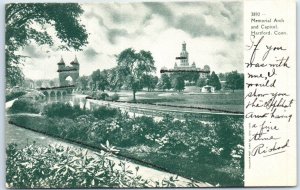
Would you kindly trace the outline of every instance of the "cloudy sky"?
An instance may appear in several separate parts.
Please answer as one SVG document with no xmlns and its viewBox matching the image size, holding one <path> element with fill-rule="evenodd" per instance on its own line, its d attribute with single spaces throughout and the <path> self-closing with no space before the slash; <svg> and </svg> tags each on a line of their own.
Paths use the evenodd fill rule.
<svg viewBox="0 0 300 190">
<path fill-rule="evenodd" d="M 157 75 L 163 65 L 171 69 L 174 65 L 176 56 L 179 56 L 181 49 L 181 45 L 184 40 L 187 44 L 190 64 L 194 61 L 198 67 L 202 67 L 207 64 L 217 73 L 235 70 L 243 72 L 243 23 L 242 2 L 228 1 L 224 2 L 218 1 L 212 2 L 191 2 L 141 3 L 129 3 L 83 4 L 84 13 L 81 19 L 90 34 L 88 41 L 90 43 L 79 52 L 72 51 L 68 52 L 61 51 L 57 51 L 55 47 L 50 48 L 46 46 L 37 46 L 33 44 L 25 48 L 21 53 L 30 57 L 23 66 L 23 70 L 27 78 L 36 79 L 48 79 L 57 78 L 57 63 L 62 55 L 68 65 L 76 55 L 80 64 L 80 75 L 88 75 L 97 69 L 102 70 L 116 66 L 116 62 L 115 55 L 119 53 L 123 50 L 130 47 L 137 50 L 145 49 L 152 52 L 157 70 Z M 51 33 L 52 28 L 48 28 Z"/>
</svg>

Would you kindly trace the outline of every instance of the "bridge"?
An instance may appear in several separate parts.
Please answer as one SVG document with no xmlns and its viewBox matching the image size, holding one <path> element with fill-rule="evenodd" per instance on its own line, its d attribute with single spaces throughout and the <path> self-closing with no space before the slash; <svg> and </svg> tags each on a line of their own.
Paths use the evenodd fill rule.
<svg viewBox="0 0 300 190">
<path fill-rule="evenodd" d="M 75 85 L 69 85 L 67 86 L 52 87 L 46 88 L 38 88 L 37 90 L 41 91 L 44 95 L 46 99 L 52 98 L 59 99 L 63 97 L 64 96 L 71 95 L 75 88 Z"/>
</svg>

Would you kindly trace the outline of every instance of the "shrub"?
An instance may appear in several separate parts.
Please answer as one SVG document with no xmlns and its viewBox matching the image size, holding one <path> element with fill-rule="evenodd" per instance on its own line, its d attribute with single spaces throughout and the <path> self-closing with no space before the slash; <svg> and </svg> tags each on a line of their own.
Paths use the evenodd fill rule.
<svg viewBox="0 0 300 190">
<path fill-rule="evenodd" d="M 108 94 L 104 92 L 105 93 L 101 93 L 100 96 L 100 100 L 104 100 L 110 96 Z"/>
<path fill-rule="evenodd" d="M 16 144 L 10 144 L 7 149 L 6 174 L 6 181 L 9 188 L 77 188 L 100 187 L 144 187 L 151 186 L 149 182 L 137 174 L 138 169 L 137 167 L 135 172 L 128 169 L 126 162 L 121 161 L 118 167 L 113 161 L 106 158 L 107 157 L 105 153 L 101 153 L 97 155 L 87 155 L 87 152 L 80 149 L 71 148 L 67 148 L 60 146 L 55 146 L 41 147 L 34 144 L 18 150 Z"/>
<path fill-rule="evenodd" d="M 17 91 L 15 92 L 11 92 L 6 94 L 6 102 L 7 102 L 14 99 L 24 95 L 27 93 L 24 91 Z"/>
<path fill-rule="evenodd" d="M 92 111 L 94 116 L 99 119 L 105 119 L 110 117 L 114 117 L 118 115 L 120 112 L 119 110 L 115 108 L 111 108 L 106 106 L 100 106 L 100 107 Z"/>
<path fill-rule="evenodd" d="M 9 110 L 12 113 L 38 113 L 40 112 L 40 108 L 38 104 L 33 100 L 29 99 L 25 99 L 23 98 L 15 101 Z"/>
<path fill-rule="evenodd" d="M 81 115 L 83 115 L 87 113 L 88 111 L 82 109 L 77 105 L 76 105 L 73 107 L 68 103 L 54 102 L 56 103 L 49 104 L 44 107 L 44 111 L 43 112 L 46 116 L 51 117 L 57 117 L 64 118 L 62 117 L 71 118 L 75 118 Z"/>
<path fill-rule="evenodd" d="M 116 93 L 111 96 L 107 98 L 107 100 L 114 101 L 115 101 L 119 100 L 119 95 Z"/>
</svg>

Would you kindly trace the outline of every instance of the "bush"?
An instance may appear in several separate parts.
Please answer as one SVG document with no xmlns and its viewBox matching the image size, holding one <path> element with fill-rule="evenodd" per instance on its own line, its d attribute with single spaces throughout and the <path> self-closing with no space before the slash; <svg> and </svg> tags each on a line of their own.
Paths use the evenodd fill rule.
<svg viewBox="0 0 300 190">
<path fill-rule="evenodd" d="M 24 91 L 18 91 L 16 92 L 11 92 L 6 94 L 6 102 L 7 102 L 14 99 L 24 95 L 27 93 Z"/>
<path fill-rule="evenodd" d="M 44 109 L 43 114 L 44 114 L 49 117 L 57 117 L 64 118 L 62 117 L 71 118 L 75 118 L 81 115 L 83 115 L 87 113 L 87 111 L 82 109 L 77 105 L 76 105 L 73 107 L 68 103 L 54 102 L 56 103 L 49 104 L 44 107 Z"/>
<path fill-rule="evenodd" d="M 119 95 L 116 93 L 111 96 L 106 99 L 110 101 L 115 101 L 119 100 Z"/>
<path fill-rule="evenodd" d="M 15 101 L 9 110 L 12 113 L 38 113 L 40 112 L 40 108 L 38 104 L 33 100 L 29 99 L 23 99 L 23 98 Z"/>
<path fill-rule="evenodd" d="M 116 101 L 119 100 L 119 95 L 115 93 L 115 94 L 112 95 L 111 98 L 112 96 L 112 101 Z"/>
<path fill-rule="evenodd" d="M 120 112 L 119 110 L 115 108 L 111 108 L 104 106 L 100 106 L 100 107 L 92 111 L 94 116 L 99 119 L 105 119 L 110 117 L 114 117 L 118 115 Z"/>
<path fill-rule="evenodd" d="M 150 182 L 137 175 L 138 169 L 137 167 L 135 172 L 128 169 L 126 162 L 121 161 L 118 167 L 113 161 L 107 159 L 105 152 L 97 155 L 87 155 L 87 152 L 80 149 L 71 148 L 67 148 L 60 146 L 55 146 L 41 147 L 34 144 L 18 150 L 16 144 L 10 144 L 6 150 L 7 154 L 6 167 L 6 181 L 9 188 L 78 188 L 101 187 L 147 187 L 151 186 Z"/>
<path fill-rule="evenodd" d="M 100 100 L 104 100 L 110 96 L 106 93 L 101 93 L 100 96 Z"/>
</svg>

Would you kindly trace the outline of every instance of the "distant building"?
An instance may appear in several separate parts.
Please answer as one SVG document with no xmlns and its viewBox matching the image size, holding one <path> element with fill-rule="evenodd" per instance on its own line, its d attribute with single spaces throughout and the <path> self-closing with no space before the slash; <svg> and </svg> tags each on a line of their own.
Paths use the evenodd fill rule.
<svg viewBox="0 0 300 190">
<path fill-rule="evenodd" d="M 202 68 L 197 68 L 195 62 L 192 63 L 192 65 L 189 65 L 189 54 L 186 47 L 186 43 L 184 42 L 183 41 L 182 48 L 182 49 L 179 57 L 176 57 L 176 60 L 180 60 L 179 62 L 179 66 L 177 62 L 175 62 L 174 66 L 174 70 L 191 71 L 196 71 L 200 73 L 200 78 L 206 78 L 210 73 L 210 67 L 207 65 L 204 66 L 202 70 Z"/>
<path fill-rule="evenodd" d="M 215 87 L 207 85 L 206 85 L 201 88 L 201 92 L 210 93 L 215 92 Z"/>
<path fill-rule="evenodd" d="M 59 73 L 59 85 L 62 86 L 66 86 L 70 85 L 70 82 L 66 79 L 69 77 L 71 77 L 72 81 L 71 80 L 71 85 L 75 85 L 79 76 L 79 63 L 76 56 L 75 57 L 74 61 L 70 62 L 71 66 L 66 66 L 64 61 L 62 57 L 60 61 L 60 62 L 56 64 L 58 64 L 58 68 L 57 72 Z"/>
</svg>

